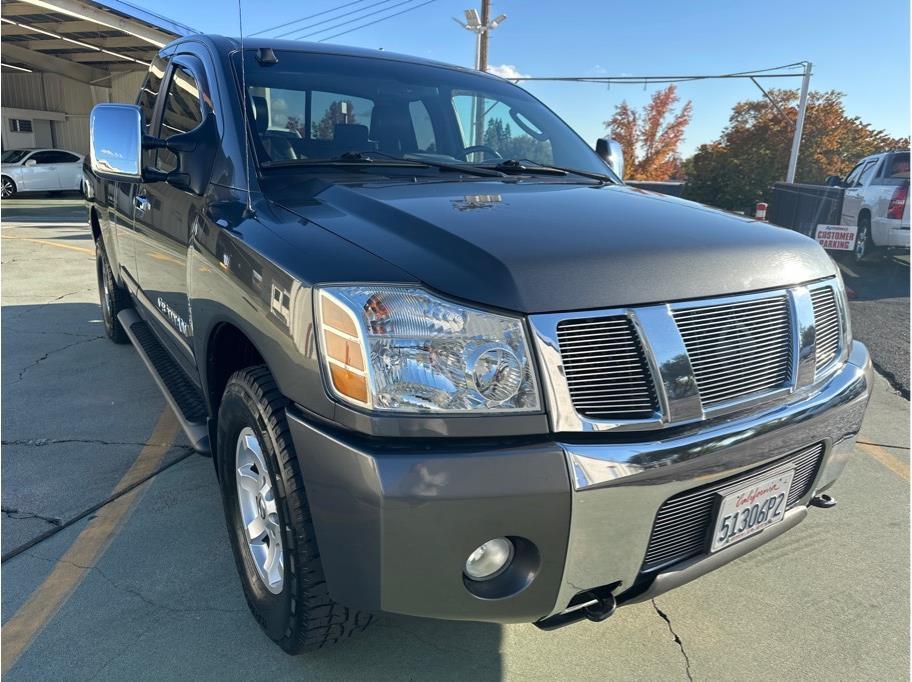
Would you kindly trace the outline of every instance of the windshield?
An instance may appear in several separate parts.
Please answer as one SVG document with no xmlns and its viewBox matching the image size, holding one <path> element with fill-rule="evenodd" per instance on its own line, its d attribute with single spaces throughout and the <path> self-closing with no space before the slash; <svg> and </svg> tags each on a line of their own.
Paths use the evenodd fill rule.
<svg viewBox="0 0 912 682">
<path fill-rule="evenodd" d="M 29 152 L 31 150 L 8 150 L 2 153 L 2 163 L 16 163 L 23 159 Z"/>
<path fill-rule="evenodd" d="M 261 166 L 302 166 L 322 160 L 337 160 L 346 155 L 380 163 L 394 163 L 396 159 L 463 165 L 495 165 L 506 159 L 606 175 L 611 174 L 606 165 L 562 120 L 525 91 L 505 81 L 460 70 L 392 60 L 276 50 L 277 64 L 259 65 L 254 51 L 246 52 L 247 98 L 257 157 Z"/>
</svg>

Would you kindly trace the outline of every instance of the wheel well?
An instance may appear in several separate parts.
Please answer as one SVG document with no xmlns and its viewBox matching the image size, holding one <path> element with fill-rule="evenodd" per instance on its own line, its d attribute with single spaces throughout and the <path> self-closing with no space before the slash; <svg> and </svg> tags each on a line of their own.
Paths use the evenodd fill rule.
<svg viewBox="0 0 912 682">
<path fill-rule="evenodd" d="M 98 240 L 102 237 L 101 236 L 100 220 L 99 220 L 97 211 L 92 207 L 90 217 L 90 224 L 94 242 Z"/>
<path fill-rule="evenodd" d="M 262 356 L 245 334 L 228 322 L 217 325 L 210 335 L 207 351 L 207 382 L 208 395 L 213 415 L 217 416 L 223 392 L 231 375 L 238 370 L 265 363 Z"/>
<path fill-rule="evenodd" d="M 864 217 L 870 222 L 871 215 L 870 214 L 870 209 L 864 208 L 859 212 L 858 219 L 859 224 Z"/>
</svg>

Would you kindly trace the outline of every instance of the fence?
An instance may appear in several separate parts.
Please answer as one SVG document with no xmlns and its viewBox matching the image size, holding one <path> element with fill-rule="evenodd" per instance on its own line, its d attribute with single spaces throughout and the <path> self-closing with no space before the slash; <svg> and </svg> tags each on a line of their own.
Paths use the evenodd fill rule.
<svg viewBox="0 0 912 682">
<path fill-rule="evenodd" d="M 839 187 L 778 182 L 774 184 L 772 198 L 770 202 L 767 217 L 769 222 L 780 226 L 787 227 L 807 235 L 813 235 L 818 224 L 840 224 L 844 190 Z"/>
</svg>

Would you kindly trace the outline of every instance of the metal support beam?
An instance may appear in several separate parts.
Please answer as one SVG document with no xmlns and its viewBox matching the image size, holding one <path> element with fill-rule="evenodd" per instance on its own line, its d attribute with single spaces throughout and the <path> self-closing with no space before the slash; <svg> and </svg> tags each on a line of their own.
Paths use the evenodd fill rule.
<svg viewBox="0 0 912 682">
<path fill-rule="evenodd" d="M 143 50 L 143 55 L 147 56 L 156 52 L 155 48 L 146 42 L 131 36 L 103 38 L 79 38 L 80 41 L 102 49 L 109 49 L 114 50 L 126 48 L 135 48 Z M 43 40 L 39 34 L 36 40 L 30 40 L 28 44 L 31 49 L 38 51 L 49 51 L 78 49 L 79 46 L 65 40 L 48 38 Z M 48 29 L 48 31 L 54 31 L 53 27 Z M 64 35 L 59 31 L 55 31 L 59 34 Z"/>
<path fill-rule="evenodd" d="M 786 179 L 786 183 L 793 183 L 795 180 L 797 164 L 801 141 L 807 106 L 808 94 L 812 65 L 810 62 L 805 62 L 805 66 L 804 73 L 800 95 L 798 111 Z"/>
<path fill-rule="evenodd" d="M 38 71 L 51 72 L 88 84 L 103 78 L 107 75 L 105 71 L 79 64 L 21 47 L 7 41 L 3 46 L 3 52 L 4 58 L 10 61 L 27 65 Z"/>
<path fill-rule="evenodd" d="M 22 1 L 45 10 L 66 14 L 77 19 L 82 19 L 138 37 L 158 47 L 162 47 L 174 38 L 170 34 L 150 28 L 147 24 L 108 12 L 81 0 L 22 0 Z"/>
</svg>

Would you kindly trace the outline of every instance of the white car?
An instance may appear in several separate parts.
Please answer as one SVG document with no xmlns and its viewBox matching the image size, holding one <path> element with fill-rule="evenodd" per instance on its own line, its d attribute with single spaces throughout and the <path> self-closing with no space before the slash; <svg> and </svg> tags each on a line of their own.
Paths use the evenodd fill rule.
<svg viewBox="0 0 912 682">
<path fill-rule="evenodd" d="M 57 149 L 15 149 L 3 151 L 0 169 L 0 198 L 9 199 L 20 193 L 27 192 L 77 191 L 82 190 L 83 174 L 83 156 L 69 151 Z"/>
<path fill-rule="evenodd" d="M 873 155 L 861 160 L 840 184 L 845 188 L 840 224 L 858 226 L 854 254 L 855 260 L 859 262 L 871 256 L 890 251 L 908 251 L 910 246 L 909 189 L 910 152 L 906 151 L 896 151 Z"/>
</svg>

